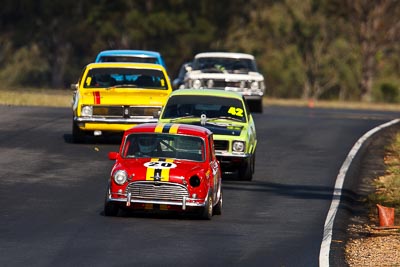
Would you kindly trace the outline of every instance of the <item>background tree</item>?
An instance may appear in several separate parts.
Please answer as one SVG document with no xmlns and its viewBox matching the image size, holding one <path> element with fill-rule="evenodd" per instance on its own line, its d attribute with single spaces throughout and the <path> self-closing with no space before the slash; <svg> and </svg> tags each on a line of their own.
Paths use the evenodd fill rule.
<svg viewBox="0 0 400 267">
<path fill-rule="evenodd" d="M 344 99 L 355 96 L 353 91 L 358 90 L 358 85 L 354 83 L 358 74 L 356 71 L 352 71 L 358 64 L 347 37 L 346 28 L 343 22 L 336 18 L 330 20 L 326 14 L 328 1 L 321 1 L 309 0 L 305 1 L 291 0 L 266 2 L 250 1 L 250 9 L 232 24 L 227 39 L 226 46 L 231 50 L 243 51 L 256 55 L 261 69 L 266 75 L 268 95 L 279 97 L 291 97 L 309 99 L 329 98 Z"/>
<path fill-rule="evenodd" d="M 344 0 L 222 0 L 218 1 L 208 0 L 138 0 L 134 1 L 118 0 L 57 1 L 43 0 L 4 0 L 0 12 L 0 82 L 2 86 L 66 88 L 77 80 L 83 66 L 93 61 L 99 51 L 107 49 L 141 49 L 159 51 L 165 58 L 171 78 L 175 77 L 181 64 L 192 59 L 196 53 L 207 51 L 227 51 L 251 53 L 255 56 L 260 70 L 265 76 L 267 88 L 266 94 L 273 97 L 381 101 L 400 101 L 399 87 L 400 51 L 399 32 L 400 24 L 398 17 L 400 5 L 397 0 L 356 1 Z"/>
<path fill-rule="evenodd" d="M 343 15 L 348 22 L 349 27 L 357 38 L 356 43 L 359 47 L 361 66 L 361 76 L 359 82 L 361 100 L 368 102 L 372 100 L 373 86 L 374 80 L 378 74 L 378 65 L 385 54 L 387 57 L 396 45 L 397 47 L 400 40 L 400 24 L 399 20 L 400 10 L 400 3 L 396 0 L 374 0 L 376 1 L 362 0 L 355 1 L 349 0 L 344 1 L 331 1 L 332 9 L 331 14 Z"/>
</svg>

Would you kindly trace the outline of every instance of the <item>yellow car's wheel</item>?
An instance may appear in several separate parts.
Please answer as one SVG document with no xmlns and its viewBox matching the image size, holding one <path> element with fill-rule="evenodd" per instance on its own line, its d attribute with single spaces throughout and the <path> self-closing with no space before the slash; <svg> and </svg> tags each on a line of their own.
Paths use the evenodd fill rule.
<svg viewBox="0 0 400 267">
<path fill-rule="evenodd" d="M 85 138 L 86 135 L 84 131 L 80 130 L 80 129 L 74 121 L 72 124 L 72 139 L 74 143 L 80 143 L 84 142 Z"/>
</svg>

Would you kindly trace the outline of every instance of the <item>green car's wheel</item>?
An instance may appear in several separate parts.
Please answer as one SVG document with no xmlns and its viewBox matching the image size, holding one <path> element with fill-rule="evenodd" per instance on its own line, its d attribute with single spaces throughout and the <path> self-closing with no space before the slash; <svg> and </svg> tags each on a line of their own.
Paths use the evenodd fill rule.
<svg viewBox="0 0 400 267">
<path fill-rule="evenodd" d="M 239 178 L 243 180 L 250 181 L 252 180 L 252 177 L 254 172 L 255 156 L 253 155 L 248 162 L 247 162 L 242 166 L 239 169 Z"/>
</svg>

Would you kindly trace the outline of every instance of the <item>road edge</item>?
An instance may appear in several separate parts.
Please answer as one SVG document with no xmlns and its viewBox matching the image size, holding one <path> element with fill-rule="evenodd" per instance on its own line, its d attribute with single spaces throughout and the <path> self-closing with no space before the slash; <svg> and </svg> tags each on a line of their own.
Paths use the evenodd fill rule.
<svg viewBox="0 0 400 267">
<path fill-rule="evenodd" d="M 380 125 L 370 130 L 361 137 L 354 145 L 348 154 L 339 171 L 335 184 L 331 204 L 325 221 L 323 234 L 323 238 L 321 244 L 319 258 L 319 266 L 324 267 L 330 266 L 329 258 L 333 232 L 333 227 L 335 219 L 338 209 L 340 205 L 340 201 L 342 197 L 343 185 L 346 177 L 354 177 L 354 174 L 358 174 L 357 168 L 362 157 L 363 153 L 361 153 L 369 144 L 371 137 L 382 130 L 389 127 L 394 125 L 400 122 L 400 119 L 395 119 Z"/>
</svg>

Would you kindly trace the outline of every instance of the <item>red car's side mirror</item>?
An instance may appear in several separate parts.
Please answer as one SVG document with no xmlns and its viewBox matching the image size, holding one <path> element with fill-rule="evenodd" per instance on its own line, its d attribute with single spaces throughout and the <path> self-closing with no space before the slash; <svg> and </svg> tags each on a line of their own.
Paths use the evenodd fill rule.
<svg viewBox="0 0 400 267">
<path fill-rule="evenodd" d="M 110 160 L 116 160 L 118 157 L 119 153 L 117 152 L 109 152 L 108 157 Z"/>
</svg>

